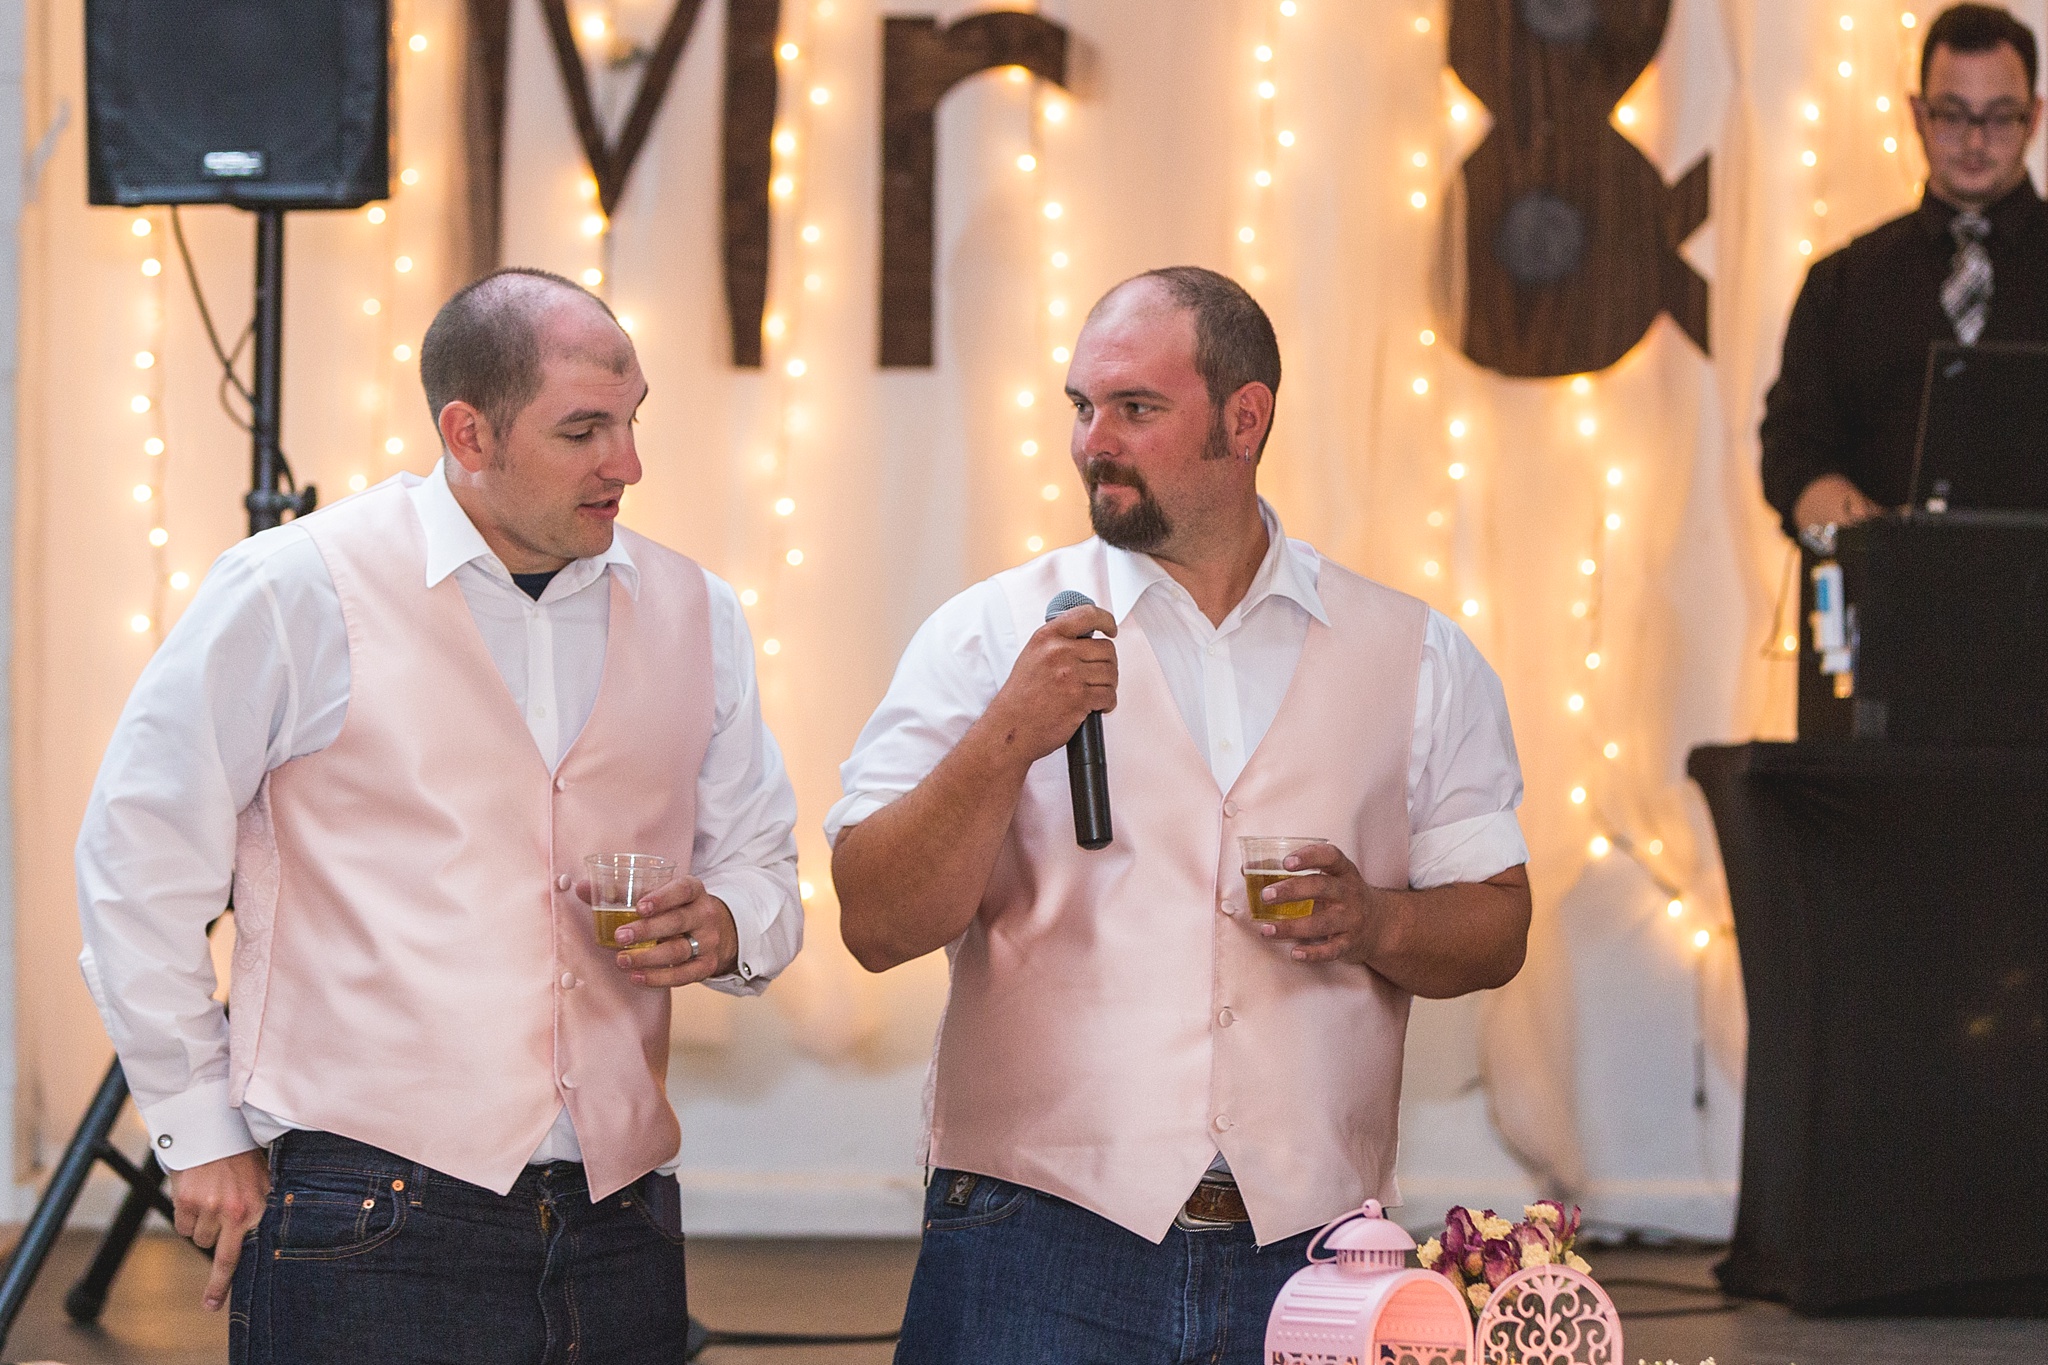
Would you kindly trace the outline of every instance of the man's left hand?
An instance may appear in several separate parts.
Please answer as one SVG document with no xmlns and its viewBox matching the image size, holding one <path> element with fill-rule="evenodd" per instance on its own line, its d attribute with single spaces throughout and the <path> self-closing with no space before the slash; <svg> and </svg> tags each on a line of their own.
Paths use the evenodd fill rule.
<svg viewBox="0 0 2048 1365">
<path fill-rule="evenodd" d="M 737 968 L 739 950 L 736 923 L 724 901 L 707 893 L 701 880 L 683 875 L 639 902 L 639 918 L 617 931 L 634 947 L 616 953 L 616 964 L 637 985 L 653 989 L 668 989 L 731 973 Z M 588 883 L 580 883 L 576 891 L 586 900 L 591 899 Z"/>
<path fill-rule="evenodd" d="M 1341 851 L 1329 844 L 1315 844 L 1289 855 L 1284 865 L 1299 875 L 1273 885 L 1264 894 L 1270 904 L 1312 898 L 1315 907 L 1309 916 L 1285 920 L 1256 922 L 1260 936 L 1287 943 L 1291 958 L 1306 963 L 1348 962 L 1367 965 L 1374 958 L 1389 917 L 1377 901 L 1381 893 L 1366 883 L 1361 873 Z"/>
</svg>

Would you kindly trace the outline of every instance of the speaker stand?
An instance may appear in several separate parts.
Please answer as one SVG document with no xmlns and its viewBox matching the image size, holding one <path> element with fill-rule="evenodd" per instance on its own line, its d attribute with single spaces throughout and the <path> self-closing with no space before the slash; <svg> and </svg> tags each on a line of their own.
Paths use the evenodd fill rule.
<svg viewBox="0 0 2048 1365">
<path fill-rule="evenodd" d="M 66 1314 L 83 1325 L 98 1320 L 110 1285 L 151 1209 L 172 1220 L 175 1210 L 162 1188 L 165 1178 L 152 1153 L 136 1165 L 111 1144 L 109 1136 L 129 1091 L 117 1059 L 106 1074 L 0 1277 L 0 1347 L 4 1343 L 96 1162 L 105 1162 L 128 1186 L 128 1191 L 87 1271 L 64 1297 Z"/>
<path fill-rule="evenodd" d="M 254 313 L 254 372 L 252 390 L 252 488 L 245 498 L 249 535 L 280 525 L 286 511 L 295 516 L 307 515 L 317 504 L 317 491 L 311 485 L 288 492 L 283 489 L 288 467 L 280 451 L 284 217 L 284 209 L 266 207 L 253 210 L 257 220 Z"/>
</svg>

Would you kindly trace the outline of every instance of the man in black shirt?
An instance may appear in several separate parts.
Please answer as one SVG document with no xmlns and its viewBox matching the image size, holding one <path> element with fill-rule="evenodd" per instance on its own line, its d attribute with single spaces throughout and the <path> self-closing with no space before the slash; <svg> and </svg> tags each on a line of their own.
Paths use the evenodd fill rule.
<svg viewBox="0 0 2048 1365">
<path fill-rule="evenodd" d="M 1761 432 L 1763 489 L 1789 535 L 1857 522 L 1907 502 L 1929 346 L 1936 341 L 2048 342 L 2048 210 L 2030 182 L 2022 158 L 2040 119 L 2035 35 L 2003 8 L 1959 3 L 1929 26 L 1921 60 L 1921 94 L 1910 101 L 1930 170 L 1921 207 L 1866 234 L 1813 265 L 1789 320 L 1779 377 L 1768 395 Z"/>
</svg>

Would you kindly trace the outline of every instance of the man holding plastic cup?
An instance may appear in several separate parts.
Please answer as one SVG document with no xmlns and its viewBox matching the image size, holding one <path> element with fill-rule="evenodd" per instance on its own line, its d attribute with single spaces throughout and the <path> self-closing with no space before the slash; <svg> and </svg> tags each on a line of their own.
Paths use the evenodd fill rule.
<svg viewBox="0 0 2048 1365">
<path fill-rule="evenodd" d="M 1288 539 L 1255 485 L 1280 379 L 1278 344 L 1262 308 L 1215 272 L 1179 267 L 1127 280 L 1096 304 L 1078 338 L 1066 388 L 1076 414 L 1071 449 L 1097 535 L 967 589 L 924 623 L 841 774 L 846 794 L 827 817 L 846 944 L 877 972 L 944 947 L 952 983 L 933 1068 L 923 1246 L 905 1317 L 899 1365 L 1109 1360 L 1259 1361 L 1267 1313 L 1315 1228 L 1371 1197 L 1398 1203 L 1393 1174 L 1403 1039 L 1411 996 L 1451 996 L 1503 984 L 1520 968 L 1530 912 L 1517 764 L 1499 680 L 1449 619 Z M 1065 746 L 1091 712 L 1102 712 L 1112 841 L 1095 851 L 1079 846 Z M 1240 850 L 1241 837 L 1323 835 L 1329 842 Z M 1283 871 L 1253 907 L 1246 882 L 1260 871 Z M 1063 591 L 1093 600 L 1044 617 Z"/>
<path fill-rule="evenodd" d="M 208 1308 L 233 1295 L 232 1358 L 292 1365 L 576 1359 L 590 1365 L 683 1360 L 687 1319 L 676 1164 L 681 1132 L 665 1091 L 671 987 L 700 983 L 731 994 L 758 993 L 800 947 L 792 792 L 760 713 L 747 628 L 731 588 L 685 557 L 615 525 L 624 489 L 642 474 L 632 429 L 647 388 L 630 341 L 601 300 L 559 276 L 504 270 L 469 286 L 445 304 L 421 344 L 421 377 L 445 455 L 428 478 L 402 475 L 226 552 L 139 680 L 106 755 L 77 847 L 85 971 L 174 1194 L 178 1229 L 215 1253 Z M 667 866 L 665 885 L 643 877 L 628 893 L 633 918 L 600 944 L 584 858 L 635 853 Z M 215 1002 L 205 931 L 233 892 L 237 931 L 230 1019 Z"/>
</svg>

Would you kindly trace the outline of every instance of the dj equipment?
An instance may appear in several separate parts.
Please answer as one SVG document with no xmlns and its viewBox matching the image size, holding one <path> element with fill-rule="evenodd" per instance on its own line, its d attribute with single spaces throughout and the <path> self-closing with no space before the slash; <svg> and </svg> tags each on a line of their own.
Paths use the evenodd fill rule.
<svg viewBox="0 0 2048 1365">
<path fill-rule="evenodd" d="M 350 208 L 388 196 L 390 0 L 211 0 L 203 4 L 170 4 L 157 0 L 86 0 L 89 201 L 101 205 L 224 203 L 281 209 Z"/>
<path fill-rule="evenodd" d="M 1821 645 L 1840 642 L 1815 658 L 1811 636 L 1800 695 L 1799 732 L 1802 740 L 1829 736 L 1942 745 L 2011 746 L 2048 744 L 2048 512 L 1910 512 L 1839 531 L 1836 561 L 1814 565 L 1806 574 L 1810 618 Z M 1830 679 L 1816 670 L 1829 662 L 1837 665 Z"/>
<path fill-rule="evenodd" d="M 2048 346 L 1930 345 L 1909 505 L 1903 512 L 1835 532 L 1831 555 L 1810 554 L 1802 559 L 1802 604 L 1806 623 L 1800 654 L 1798 730 L 1802 739 L 1838 737 L 1953 746 L 2009 746 L 2048 743 Z"/>
</svg>

